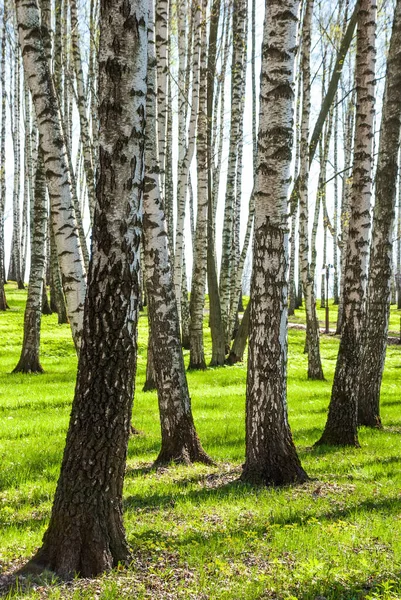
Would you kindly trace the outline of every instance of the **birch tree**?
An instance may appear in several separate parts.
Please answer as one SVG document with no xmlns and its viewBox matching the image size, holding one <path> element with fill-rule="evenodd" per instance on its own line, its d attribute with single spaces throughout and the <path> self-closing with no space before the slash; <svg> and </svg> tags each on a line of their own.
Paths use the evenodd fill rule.
<svg viewBox="0 0 401 600">
<path fill-rule="evenodd" d="M 174 258 L 174 283 L 179 316 L 181 322 L 182 285 L 183 279 L 184 245 L 184 231 L 185 209 L 188 190 L 188 176 L 195 149 L 195 138 L 198 112 L 199 92 L 199 67 L 200 55 L 201 21 L 202 13 L 200 4 L 196 4 L 194 8 L 193 27 L 194 33 L 193 37 L 192 68 L 188 73 L 192 72 L 192 80 L 188 134 L 186 140 L 187 122 L 186 118 L 188 98 L 185 91 L 188 87 L 186 83 L 186 66 L 185 62 L 186 52 L 185 44 L 186 38 L 186 25 L 185 4 L 184 0 L 179 0 L 177 4 L 178 36 L 178 50 L 179 54 L 178 77 L 179 98 L 178 103 L 178 144 L 177 187 L 177 216 Z M 191 51 L 191 41 L 189 36 L 188 44 Z"/>
<path fill-rule="evenodd" d="M 197 147 L 197 213 L 194 245 L 193 264 L 190 304 L 190 356 L 189 369 L 206 369 L 203 341 L 203 313 L 205 301 L 207 261 L 207 226 L 208 192 L 207 149 L 207 70 L 206 17 L 207 2 L 202 0 L 201 6 L 202 10 L 201 37 L 200 70 Z"/>
<path fill-rule="evenodd" d="M 145 272 L 148 303 L 148 312 L 152 334 L 152 352 L 155 369 L 154 374 L 158 395 L 162 444 L 156 463 L 158 465 L 176 462 L 190 463 L 196 461 L 210 464 L 211 460 L 202 448 L 194 426 L 181 346 L 178 313 L 175 297 L 164 211 L 160 190 L 158 159 L 160 155 L 157 151 L 158 144 L 156 110 L 156 61 L 153 32 L 153 13 L 151 9 L 149 18 L 148 49 L 148 84 L 145 159 L 146 168 L 143 204 L 144 219 L 143 230 Z"/>
<path fill-rule="evenodd" d="M 79 30 L 76 0 L 70 0 L 72 41 L 71 41 L 76 83 L 76 97 L 80 123 L 80 138 L 83 150 L 84 164 L 89 201 L 91 221 L 93 222 L 95 199 L 94 170 L 92 151 L 92 144 L 90 136 L 87 114 L 87 106 L 86 93 L 81 56 Z"/>
<path fill-rule="evenodd" d="M 306 313 L 306 345 L 308 353 L 308 379 L 324 379 L 320 356 L 319 337 L 319 327 L 316 312 L 314 288 L 314 277 L 313 266 L 309 264 L 308 199 L 309 159 L 309 145 L 308 147 L 311 95 L 310 70 L 311 24 L 313 12 L 313 1 L 308 1 L 306 6 L 302 31 L 302 57 L 301 61 L 302 77 L 302 108 L 300 150 L 299 197 L 299 254 Z M 319 203 L 319 197 L 315 201 Z"/>
<path fill-rule="evenodd" d="M 299 4 L 298 0 L 284 0 L 279 4 L 264 3 L 266 8 L 262 52 L 259 128 L 255 188 L 255 234 L 251 296 L 249 349 L 246 412 L 246 457 L 242 478 L 247 481 L 275 485 L 304 482 L 307 478 L 296 452 L 288 422 L 286 396 L 287 334 L 287 284 L 286 277 L 288 258 L 287 206 L 289 195 L 289 180 L 293 140 L 294 70 L 294 60 Z"/>
<path fill-rule="evenodd" d="M 4 279 L 5 275 L 5 259 L 4 236 L 4 217 L 6 194 L 6 170 L 5 165 L 6 149 L 5 145 L 6 131 L 6 98 L 5 83 L 6 79 L 5 75 L 6 69 L 6 37 L 8 15 L 7 4 L 7 0 L 3 1 L 3 12 L 1 22 L 2 26 L 1 49 L 0 62 L 1 60 L 0 76 L 0 80 L 2 96 L 1 105 L 1 124 L 0 147 L 0 310 L 7 310 L 7 302 L 4 287 L 5 283 Z"/>
<path fill-rule="evenodd" d="M 387 62 L 387 68 L 378 153 L 378 161 L 376 174 L 375 201 L 367 302 L 367 313 L 364 337 L 363 359 L 361 365 L 358 401 L 358 424 L 373 427 L 380 427 L 380 391 L 385 359 L 389 319 L 391 266 L 392 260 L 392 244 L 396 198 L 397 164 L 397 152 L 400 146 L 401 114 L 400 94 L 401 90 L 401 1 L 397 0 Z"/>
<path fill-rule="evenodd" d="M 326 427 L 318 444 L 348 445 L 358 446 L 357 429 L 357 406 L 359 378 L 361 363 L 361 347 L 368 259 L 370 224 L 370 207 L 372 191 L 374 98 L 375 80 L 375 59 L 376 5 L 374 0 L 361 0 L 359 9 L 358 20 L 356 67 L 355 73 L 357 94 L 356 103 L 356 118 L 353 169 L 353 179 L 351 195 L 351 211 L 346 259 L 343 306 L 344 320 Z"/>
<path fill-rule="evenodd" d="M 246 62 L 247 2 L 243 0 L 234 0 L 233 7 L 233 48 L 231 74 L 231 107 L 230 138 L 229 142 L 225 202 L 224 219 L 222 235 L 222 254 L 219 285 L 222 319 L 225 332 L 227 347 L 231 339 L 231 332 L 228 331 L 229 325 L 231 278 L 235 272 L 235 263 L 233 254 L 234 240 L 234 228 L 236 210 L 235 203 L 236 195 L 239 191 L 236 186 L 237 178 L 242 175 L 238 170 L 239 147 L 241 143 L 241 137 L 243 117 L 243 97 L 245 89 L 245 71 L 244 66 Z"/>
<path fill-rule="evenodd" d="M 36 170 L 32 228 L 31 263 L 27 299 L 24 316 L 24 333 L 21 354 L 19 361 L 13 372 L 34 373 L 42 373 L 43 369 L 40 363 L 39 355 L 40 347 L 40 332 L 42 308 L 42 297 L 45 274 L 45 251 L 47 227 L 47 216 L 46 183 L 44 171 L 43 154 L 41 148 L 39 148 Z"/>
<path fill-rule="evenodd" d="M 79 360 L 77 383 L 62 466 L 48 528 L 44 536 L 42 546 L 27 566 L 26 570 L 48 569 L 64 577 L 92 577 L 129 559 L 129 551 L 124 530 L 122 514 L 122 491 L 130 426 L 136 359 L 136 328 L 140 295 L 139 268 L 144 160 L 144 136 L 146 109 L 147 33 L 148 7 L 146 2 L 120 0 L 114 3 L 101 3 L 99 65 L 99 174 L 93 236 L 91 264 L 88 277 L 88 293 L 86 297 L 84 335 Z"/>
<path fill-rule="evenodd" d="M 81 246 L 73 208 L 70 177 L 68 167 L 67 151 L 65 146 L 56 96 L 48 62 L 41 25 L 39 8 L 36 2 L 25 0 L 17 0 L 18 28 L 25 73 L 29 84 L 35 109 L 43 151 L 46 177 L 50 201 L 50 207 L 57 251 L 63 279 L 63 286 L 67 304 L 68 315 L 75 344 L 79 350 L 82 331 L 83 312 L 86 287 L 86 277 Z"/>
</svg>

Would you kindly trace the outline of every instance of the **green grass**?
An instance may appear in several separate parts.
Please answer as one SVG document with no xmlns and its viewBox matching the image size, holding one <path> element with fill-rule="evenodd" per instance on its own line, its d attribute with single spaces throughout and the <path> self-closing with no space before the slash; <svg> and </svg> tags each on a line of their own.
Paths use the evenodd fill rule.
<svg viewBox="0 0 401 600">
<path fill-rule="evenodd" d="M 217 462 L 216 466 L 173 467 L 156 472 L 148 469 L 157 455 L 160 441 L 156 393 L 141 393 L 145 375 L 147 329 L 145 316 L 140 316 L 137 388 L 132 422 L 143 434 L 131 438 L 124 493 L 126 529 L 133 556 L 132 565 L 94 580 L 76 581 L 68 585 L 47 577 L 21 583 L 8 594 L 8 598 L 141 599 L 285 599 L 312 600 L 321 595 L 328 600 L 387 599 L 401 598 L 401 376 L 400 347 L 389 345 L 382 394 L 383 431 L 360 430 L 361 449 L 311 448 L 324 427 L 338 345 L 335 336 L 321 336 L 321 346 L 326 382 L 309 382 L 306 377 L 306 358 L 303 352 L 304 332 L 293 328 L 289 333 L 288 401 L 290 422 L 300 457 L 312 481 L 301 487 L 278 489 L 255 488 L 238 482 L 244 455 L 244 420 L 246 365 L 187 373 L 198 432 L 207 451 Z M 59 469 L 75 381 L 76 359 L 68 326 L 58 326 L 54 316 L 43 317 L 42 354 L 43 375 L 11 375 L 19 357 L 25 293 L 8 286 L 7 297 L 12 310 L 0 315 L 1 354 L 0 379 L 0 568 L 4 573 L 23 563 L 40 544 L 49 515 Z M 391 322 L 396 332 L 400 311 L 392 310 Z M 294 321 L 303 322 L 303 311 L 298 311 Z M 207 348 L 210 356 L 210 336 L 206 327 Z"/>
</svg>

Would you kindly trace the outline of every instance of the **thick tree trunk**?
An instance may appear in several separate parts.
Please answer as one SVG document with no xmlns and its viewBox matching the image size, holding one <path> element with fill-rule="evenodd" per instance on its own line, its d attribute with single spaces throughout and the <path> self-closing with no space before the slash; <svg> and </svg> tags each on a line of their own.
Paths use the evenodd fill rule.
<svg viewBox="0 0 401 600">
<path fill-rule="evenodd" d="M 44 156 L 45 170 L 50 199 L 52 219 L 67 305 L 69 319 L 76 348 L 79 349 L 82 330 L 83 312 L 86 287 L 86 278 L 81 247 L 72 202 L 67 158 L 56 97 L 44 44 L 45 37 L 42 32 L 39 9 L 37 3 L 30 0 L 17 0 L 18 27 L 25 72 L 29 83 L 35 108 Z"/>
<path fill-rule="evenodd" d="M 153 14 L 149 19 L 148 82 L 145 161 L 146 167 L 143 208 L 144 212 L 144 256 L 147 292 L 148 292 L 148 311 L 151 328 L 153 357 L 155 368 L 154 372 L 158 394 L 162 442 L 161 450 L 156 461 L 157 465 L 169 463 L 173 461 L 187 463 L 198 461 L 210 464 L 211 460 L 204 451 L 201 445 L 194 426 L 181 346 L 178 313 L 174 290 L 164 210 L 160 194 L 159 174 L 157 146 L 156 109 L 156 61 L 153 38 Z"/>
<path fill-rule="evenodd" d="M 287 210 L 292 144 L 293 140 L 294 60 L 299 4 L 298 0 L 283 0 L 279 5 L 266 2 L 266 11 L 262 52 L 262 58 L 258 152 L 255 186 L 255 237 L 251 294 L 249 350 L 246 413 L 246 457 L 242 478 L 246 481 L 271 485 L 279 485 L 304 482 L 308 478 L 298 459 L 288 422 L 286 398 L 287 331 L 287 287 L 286 276 L 288 257 Z"/>
<path fill-rule="evenodd" d="M 359 381 L 362 354 L 364 307 L 367 273 L 370 225 L 370 207 L 372 188 L 374 99 L 375 79 L 375 52 L 376 6 L 373 0 L 361 0 L 358 17 L 358 25 L 356 67 L 356 83 L 357 93 L 355 138 L 351 200 L 351 213 L 346 258 L 343 307 L 344 321 L 336 367 L 328 416 L 324 432 L 317 444 L 344 445 L 359 446 L 357 434 L 357 408 Z"/>
<path fill-rule="evenodd" d="M 40 347 L 40 331 L 42 307 L 42 294 L 44 285 L 45 265 L 45 255 L 47 220 L 46 183 L 44 171 L 43 154 L 39 147 L 35 181 L 33 232 L 31 252 L 31 261 L 28 294 L 24 318 L 24 334 L 21 355 L 18 363 L 13 372 L 34 373 L 42 373 L 43 369 L 40 363 L 39 355 Z"/>
<path fill-rule="evenodd" d="M 44 537 L 42 546 L 26 569 L 47 568 L 64 577 L 72 577 L 76 573 L 84 577 L 91 577 L 130 559 L 122 519 L 122 492 L 130 425 L 136 361 L 136 330 L 140 289 L 138 276 L 141 227 L 147 56 L 146 57 L 148 8 L 146 3 L 122 1 L 101 5 L 101 33 L 99 59 L 100 168 L 88 290 L 86 298 L 84 334 L 79 360 L 77 383 L 62 466 L 49 525 Z"/>
<path fill-rule="evenodd" d="M 390 288 L 392 243 L 396 197 L 397 163 L 397 153 L 400 143 L 401 115 L 401 105 L 399 101 L 401 92 L 401 0 L 397 0 L 387 63 L 386 83 L 383 107 L 376 178 L 372 244 L 370 263 L 366 322 L 364 336 L 364 348 L 361 366 L 358 402 L 358 424 L 373 427 L 381 427 L 379 404 L 381 384 L 386 351 L 390 302 Z"/>
</svg>

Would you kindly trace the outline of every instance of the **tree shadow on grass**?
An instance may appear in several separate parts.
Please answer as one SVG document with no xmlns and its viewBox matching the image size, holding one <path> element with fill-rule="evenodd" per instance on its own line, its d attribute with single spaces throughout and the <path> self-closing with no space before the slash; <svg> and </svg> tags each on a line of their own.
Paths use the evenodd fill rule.
<svg viewBox="0 0 401 600">
<path fill-rule="evenodd" d="M 177 501 L 192 503 L 197 506 L 215 501 L 242 500 L 266 492 L 266 486 L 254 486 L 240 481 L 241 466 L 237 466 L 226 470 L 213 473 L 184 473 L 181 478 L 178 474 L 165 483 L 172 486 L 172 491 L 153 492 L 145 496 L 141 494 L 132 494 L 125 498 L 124 502 L 125 510 L 148 509 L 156 511 L 175 505 Z M 328 521 L 342 520 L 351 514 L 354 518 L 359 513 L 375 511 L 387 512 L 389 514 L 398 514 L 401 510 L 401 498 L 398 494 L 390 498 L 379 498 L 375 497 L 352 501 L 348 496 L 346 507 L 339 508 L 334 505 L 329 511 L 324 508 L 318 514 L 319 519 L 324 519 Z M 320 495 L 322 489 L 325 495 L 335 494 L 336 496 L 349 488 L 349 483 L 313 480 L 301 486 L 281 488 L 270 488 L 271 493 L 275 493 L 283 489 L 289 490 L 294 489 L 299 494 L 310 495 L 315 501 Z M 293 513 L 289 516 L 272 517 L 269 521 L 278 525 L 303 524 L 308 517 L 316 516 L 316 507 L 305 516 L 305 511 L 298 515 Z M 395 464 L 401 461 L 398 457 L 390 457 L 384 461 L 388 464 Z M 199 488 L 192 489 L 197 483 Z M 320 446 L 317 451 L 322 452 Z"/>
<path fill-rule="evenodd" d="M 386 575 L 381 575 L 369 577 L 365 579 L 356 579 L 350 582 L 332 581 L 328 582 L 327 579 L 319 579 L 315 577 L 307 584 L 302 584 L 302 589 L 298 586 L 290 587 L 288 594 L 300 600 L 362 600 L 368 597 L 374 600 L 394 599 L 401 597 L 398 592 L 401 594 L 401 572 L 390 576 Z M 268 595 L 261 595 L 260 600 L 272 597 Z M 391 595 L 393 591 L 398 595 Z"/>
</svg>

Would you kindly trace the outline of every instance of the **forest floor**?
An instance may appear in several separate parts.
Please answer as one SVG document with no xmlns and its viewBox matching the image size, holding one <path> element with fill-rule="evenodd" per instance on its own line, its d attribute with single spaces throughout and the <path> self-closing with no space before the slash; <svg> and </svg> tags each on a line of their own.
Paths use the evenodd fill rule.
<svg viewBox="0 0 401 600">
<path fill-rule="evenodd" d="M 58 326 L 56 316 L 43 317 L 41 360 L 45 375 L 11 374 L 20 354 L 25 293 L 8 286 L 7 293 L 10 310 L 0 315 L 0 573 L 0 596 L 4 598 L 103 600 L 126 598 L 145 599 L 249 600 L 254 599 L 320 600 L 401 599 L 401 346 L 389 345 L 382 394 L 382 430 L 360 429 L 361 449 L 313 448 L 324 426 L 339 341 L 334 335 L 320 337 L 326 382 L 307 381 L 303 330 L 289 330 L 288 406 L 289 418 L 298 452 L 311 481 L 303 486 L 271 490 L 238 482 L 244 455 L 244 421 L 246 364 L 188 373 L 195 423 L 204 447 L 216 461 L 216 466 L 173 467 L 157 471 L 151 470 L 152 461 L 156 458 L 160 441 L 156 392 L 142 393 L 146 363 L 147 317 L 140 317 L 138 367 L 133 423 L 141 433 L 130 440 L 124 496 L 126 531 L 132 551 L 131 565 L 98 578 L 65 583 L 49 576 L 20 580 L 10 589 L 13 571 L 28 559 L 41 542 L 48 518 L 59 470 L 75 382 L 76 358 L 68 326 Z M 391 329 L 397 337 L 401 312 L 392 307 Z M 205 323 L 206 349 L 210 357 L 210 335 Z M 291 321 L 302 323 L 305 317 L 300 309 Z M 330 305 L 331 329 L 335 327 L 335 309 Z"/>
</svg>

